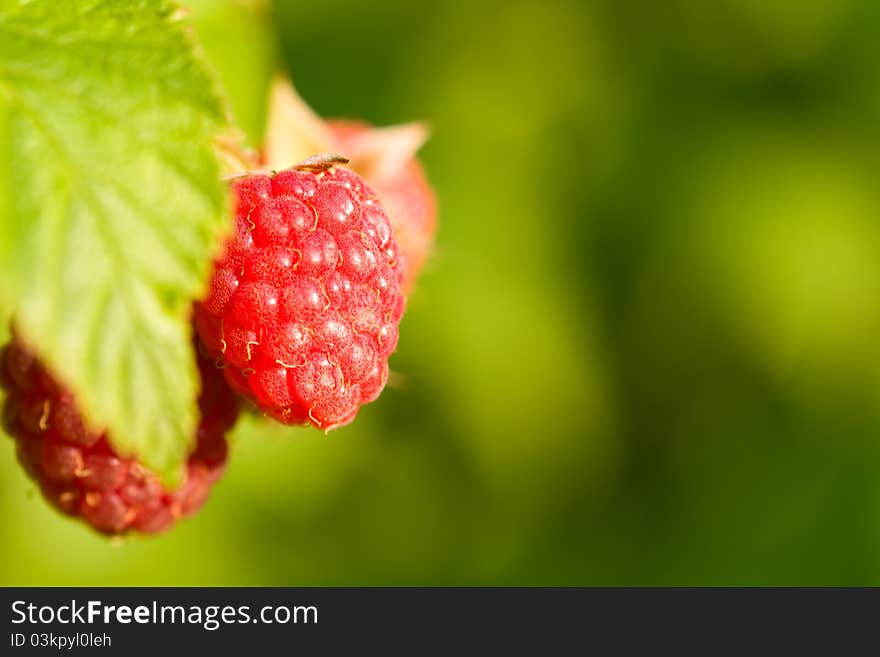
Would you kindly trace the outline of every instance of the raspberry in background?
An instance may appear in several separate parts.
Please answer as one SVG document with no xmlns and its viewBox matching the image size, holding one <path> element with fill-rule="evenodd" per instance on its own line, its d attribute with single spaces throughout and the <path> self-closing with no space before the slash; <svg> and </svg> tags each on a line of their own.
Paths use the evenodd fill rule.
<svg viewBox="0 0 880 657">
<path fill-rule="evenodd" d="M 428 137 L 428 131 L 423 123 L 416 122 L 387 127 L 376 127 L 364 122 L 321 119 L 300 97 L 288 79 L 278 78 L 272 88 L 261 166 L 272 169 L 283 169 L 315 152 L 338 152 L 350 159 L 349 166 L 367 182 L 377 194 L 390 220 L 399 249 L 403 272 L 401 286 L 405 294 L 410 292 L 433 250 L 437 210 L 436 198 L 416 154 Z"/>
<path fill-rule="evenodd" d="M 387 381 L 389 357 L 396 347 L 405 300 L 400 290 L 401 264 L 390 224 L 374 193 L 358 175 L 342 166 L 331 156 L 317 156 L 297 166 L 273 175 L 256 173 L 239 177 L 233 182 L 236 228 L 221 258 L 216 261 L 207 297 L 195 307 L 196 328 L 209 354 L 218 360 L 230 385 L 264 412 L 287 424 L 312 424 L 325 431 L 353 421 L 361 405 L 376 399 Z"/>
<path fill-rule="evenodd" d="M 380 199 L 391 222 L 405 269 L 403 274 L 402 289 L 410 291 L 433 249 L 436 226 L 436 197 L 425 176 L 424 168 L 414 155 L 414 149 L 425 137 L 422 130 L 413 127 L 414 134 L 408 137 L 400 137 L 395 128 L 379 130 L 363 122 L 331 120 L 328 125 L 336 141 L 335 150 L 352 158 L 351 167 L 357 171 L 361 171 Z M 405 139 L 404 151 L 393 162 L 385 152 L 393 147 L 394 138 Z M 383 154 L 386 160 L 381 162 Z"/>
<path fill-rule="evenodd" d="M 3 408 L 3 426 L 16 442 L 18 458 L 30 477 L 38 484 L 45 498 L 64 514 L 80 517 L 99 532 L 116 536 L 131 531 L 150 534 L 168 530 L 178 519 L 194 514 L 207 499 L 210 489 L 225 469 L 227 447 L 224 435 L 237 419 L 237 400 L 212 361 L 199 355 L 198 364 L 202 387 L 198 402 L 200 413 L 196 446 L 188 460 L 182 485 L 174 490 L 166 489 L 155 474 L 135 460 L 117 455 L 104 432 L 93 432 L 86 427 L 72 394 L 60 385 L 16 336 L 0 351 L 0 383 L 7 393 Z"/>
</svg>

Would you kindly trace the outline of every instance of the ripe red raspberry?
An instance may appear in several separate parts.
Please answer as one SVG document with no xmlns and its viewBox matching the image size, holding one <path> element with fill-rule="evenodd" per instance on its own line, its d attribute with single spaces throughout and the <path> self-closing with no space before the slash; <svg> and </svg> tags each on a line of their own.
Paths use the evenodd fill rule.
<svg viewBox="0 0 880 657">
<path fill-rule="evenodd" d="M 134 459 L 119 456 L 107 440 L 106 433 L 93 433 L 86 428 L 73 396 L 58 383 L 16 337 L 0 351 L 0 383 L 7 393 L 3 409 L 3 427 L 16 440 L 18 458 L 31 478 L 39 485 L 46 499 L 65 514 L 79 516 L 100 532 L 117 536 L 131 530 L 145 533 L 156 533 L 168 529 L 178 518 L 192 515 L 206 500 L 212 485 L 224 471 L 227 449 L 224 433 L 234 424 L 237 414 L 236 400 L 211 360 L 201 357 L 198 361 L 202 382 L 199 404 L 201 415 L 195 451 L 190 455 L 183 484 L 176 490 L 166 490 L 157 476 Z"/>
<path fill-rule="evenodd" d="M 375 400 L 388 380 L 388 358 L 397 345 L 399 321 L 406 305 L 400 289 L 401 266 L 390 223 L 371 189 L 355 173 L 319 156 L 309 162 L 273 175 L 254 174 L 238 178 L 232 186 L 236 202 L 236 229 L 222 257 L 216 262 L 207 298 L 195 307 L 196 328 L 209 353 L 217 357 L 231 386 L 267 413 L 287 424 L 311 424 L 327 430 L 352 421 L 362 404 Z"/>
<path fill-rule="evenodd" d="M 335 139 L 334 149 L 352 158 L 351 167 L 363 175 L 381 199 L 394 231 L 404 269 L 401 288 L 405 291 L 410 291 L 433 248 L 437 210 L 435 194 L 427 180 L 423 167 L 414 154 L 407 153 L 405 157 L 385 158 L 391 161 L 385 166 L 377 166 L 375 159 L 382 157 L 373 151 L 383 146 L 382 138 L 375 138 L 383 132 L 363 122 L 332 120 L 326 124 Z M 389 144 L 384 148 L 391 149 L 394 145 L 392 139 L 388 138 Z"/>
</svg>

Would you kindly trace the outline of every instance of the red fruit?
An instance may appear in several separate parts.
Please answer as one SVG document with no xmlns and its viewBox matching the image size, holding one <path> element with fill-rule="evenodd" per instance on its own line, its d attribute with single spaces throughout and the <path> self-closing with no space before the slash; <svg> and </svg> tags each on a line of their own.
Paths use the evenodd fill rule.
<svg viewBox="0 0 880 657">
<path fill-rule="evenodd" d="M 436 228 L 436 198 L 415 155 L 428 137 L 428 130 L 422 123 L 414 123 L 378 128 L 365 123 L 340 120 L 325 120 L 316 114 L 296 92 L 288 79 L 280 78 L 272 85 L 265 138 L 261 154 L 261 166 L 270 169 L 284 169 L 312 153 L 322 151 L 340 153 L 350 160 L 349 167 L 360 175 L 377 194 L 390 222 L 399 251 L 403 271 L 401 287 L 405 294 L 409 292 L 432 250 Z M 378 232 L 384 230 L 384 221 L 373 228 Z M 384 240 L 385 236 L 380 234 L 377 239 Z M 372 223 L 366 215 L 366 224 Z"/>
<path fill-rule="evenodd" d="M 336 141 L 333 149 L 352 158 L 352 168 L 362 174 L 381 200 L 394 231 L 404 269 L 402 290 L 409 291 L 424 265 L 433 248 L 437 212 L 435 195 L 426 178 L 423 167 L 413 154 L 387 167 L 375 166 L 375 160 L 382 154 L 373 153 L 370 134 L 378 130 L 365 123 L 337 120 L 330 120 L 327 125 Z"/>
<path fill-rule="evenodd" d="M 65 514 L 80 517 L 101 533 L 116 535 L 132 531 L 155 533 L 168 529 L 178 518 L 192 515 L 203 504 L 213 483 L 219 478 L 225 467 L 227 445 L 223 434 L 234 424 L 238 412 L 235 397 L 212 362 L 203 357 L 197 358 L 202 384 L 199 405 L 201 414 L 196 447 L 188 460 L 184 482 L 178 490 L 166 490 L 157 476 L 134 459 L 118 455 L 104 433 L 88 431 L 70 392 L 64 389 L 16 337 L 0 351 L 0 383 L 7 393 L 3 409 L 3 427 L 16 440 L 18 457 L 28 474 L 40 487 L 46 499 Z"/>
<path fill-rule="evenodd" d="M 216 263 L 207 298 L 195 306 L 196 327 L 207 351 L 223 365 L 227 382 L 264 412 L 288 424 L 311 424 L 328 430 L 352 421 L 361 405 L 377 398 L 387 378 L 387 361 L 397 342 L 397 328 L 405 303 L 400 287 L 402 266 L 389 223 L 372 190 L 356 173 L 319 158 L 273 176 L 257 174 L 237 178 L 232 187 L 236 200 L 236 232 L 229 240 L 224 254 Z"/>
</svg>

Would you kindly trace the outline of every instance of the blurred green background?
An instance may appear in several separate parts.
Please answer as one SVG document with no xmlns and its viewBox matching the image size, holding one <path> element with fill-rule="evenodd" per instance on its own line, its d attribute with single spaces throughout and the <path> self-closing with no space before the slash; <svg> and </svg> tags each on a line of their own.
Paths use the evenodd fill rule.
<svg viewBox="0 0 880 657">
<path fill-rule="evenodd" d="M 0 446 L 0 584 L 308 585 L 479 584 L 880 584 L 880 5 L 872 0 L 750 0 L 425 2 L 228 2 L 200 0 L 190 3 L 197 31 L 232 100 L 232 110 L 253 144 L 260 138 L 267 80 L 278 63 L 290 70 L 301 93 L 320 113 L 386 124 L 425 118 L 434 130 L 422 157 L 438 193 L 441 211 L 437 253 L 412 297 L 392 366 L 395 384 L 351 426 L 327 435 L 248 418 L 236 429 L 231 464 L 204 511 L 163 537 L 111 543 L 47 509 L 14 461 L 12 441 Z"/>
</svg>

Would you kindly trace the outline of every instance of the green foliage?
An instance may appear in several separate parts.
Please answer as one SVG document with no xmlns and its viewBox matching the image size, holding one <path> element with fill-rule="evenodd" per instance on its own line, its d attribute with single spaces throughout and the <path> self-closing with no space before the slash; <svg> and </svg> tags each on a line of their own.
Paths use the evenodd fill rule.
<svg viewBox="0 0 880 657">
<path fill-rule="evenodd" d="M 190 299 L 200 291 L 224 219 L 225 198 L 211 141 L 222 125 L 223 111 L 211 83 L 170 3 L 140 0 L 53 2 L 0 0 L 0 269 L 5 305 L 25 339 L 74 391 L 91 422 L 109 427 L 115 446 L 172 479 L 192 443 L 196 421 L 197 378 L 191 350 L 188 317 Z"/>
<path fill-rule="evenodd" d="M 232 0 L 182 0 L 182 4 L 191 12 L 191 22 L 195 28 L 199 43 L 216 73 L 225 93 L 236 126 L 241 129 L 249 147 L 258 148 L 262 139 L 267 110 L 267 89 L 279 66 L 276 36 L 271 24 L 269 11 L 263 2 Z"/>
</svg>

